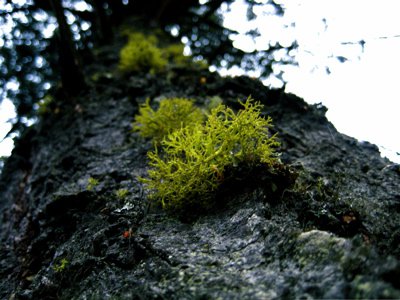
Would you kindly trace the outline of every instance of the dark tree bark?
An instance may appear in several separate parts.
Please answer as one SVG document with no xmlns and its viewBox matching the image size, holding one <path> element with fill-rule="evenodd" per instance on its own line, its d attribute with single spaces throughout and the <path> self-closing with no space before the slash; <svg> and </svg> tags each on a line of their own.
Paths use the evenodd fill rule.
<svg viewBox="0 0 400 300">
<path fill-rule="evenodd" d="M 97 28 L 96 32 L 97 38 L 98 41 L 100 45 L 104 45 L 108 43 L 112 40 L 113 37 L 112 26 L 110 26 L 110 21 L 107 16 L 105 12 L 104 5 L 104 1 L 102 0 L 92 0 L 92 4 L 94 8 L 95 16 L 95 24 Z"/>
<path fill-rule="evenodd" d="M 58 29 L 59 61 L 60 72 L 62 85 L 66 93 L 73 96 L 77 95 L 86 86 L 84 77 L 80 63 L 79 57 L 74 43 L 69 25 L 67 23 L 63 8 L 60 0 L 50 0 L 52 8 L 57 20 L 59 28 Z"/>
<path fill-rule="evenodd" d="M 381 157 L 376 146 L 340 134 L 326 118 L 324 106 L 306 104 L 303 100 L 282 90 L 269 90 L 259 81 L 245 76 L 223 78 L 196 65 L 178 66 L 171 65 L 167 73 L 154 74 L 141 72 L 121 74 L 113 71 L 110 61 L 117 62 L 123 40 L 121 36 L 111 44 L 98 49 L 103 54 L 91 64 L 85 61 L 85 67 L 98 77 L 88 84 L 87 93 L 75 96 L 73 105 L 61 107 L 58 113 L 47 113 L 18 140 L 11 156 L 5 161 L 0 180 L 0 299 L 245 299 L 316 298 L 320 299 L 385 298 L 400 299 L 399 273 L 400 269 L 400 167 Z M 237 99 L 244 101 L 249 95 L 264 104 L 263 114 L 271 116 L 281 144 L 280 153 L 281 164 L 274 166 L 255 165 L 253 169 L 237 165 L 224 168 L 219 188 L 209 195 L 198 195 L 189 201 L 215 200 L 215 205 L 205 212 L 187 210 L 183 220 L 164 211 L 153 201 L 149 207 L 148 191 L 140 179 L 149 171 L 147 151 L 154 151 L 152 144 L 131 131 L 134 117 L 147 97 L 153 102 L 172 97 L 192 98 L 205 109 L 215 97 L 234 110 L 242 108 Z M 64 89 L 71 94 L 79 93 L 85 84 L 71 32 L 64 15 L 60 0 L 50 0 L 59 24 L 60 65 Z M 138 17 L 151 8 L 147 22 L 159 15 L 161 24 L 168 17 L 182 16 L 182 6 L 172 12 L 172 1 L 188 5 L 191 0 L 165 0 L 163 9 L 157 0 L 130 1 L 128 7 L 138 2 Z M 124 8 L 121 1 L 107 0 L 111 10 Z M 122 21 L 125 11 L 121 10 L 117 20 Z M 217 45 L 227 47 L 225 39 Z M 55 93 L 54 99 L 62 101 Z"/>
<path fill-rule="evenodd" d="M 224 78 L 196 67 L 187 67 L 171 72 L 170 77 L 138 74 L 102 78 L 92 84 L 87 94 L 75 97 L 81 111 L 67 107 L 59 114 L 51 114 L 30 129 L 18 142 L 12 156 L 6 161 L 0 180 L 0 299 L 146 299 L 181 299 L 214 298 L 233 299 L 300 298 L 307 294 L 314 298 L 353 298 L 361 292 L 363 298 L 400 298 L 400 290 L 397 279 L 400 264 L 399 229 L 400 216 L 398 187 L 400 183 L 398 166 L 379 156 L 378 147 L 339 134 L 325 117 L 323 107 L 311 106 L 294 96 L 266 89 L 259 81 L 246 77 Z M 252 170 L 237 166 L 226 170 L 239 176 L 225 176 L 227 180 L 215 195 L 216 207 L 195 219 L 196 211 L 188 211 L 185 222 L 158 209 L 154 202 L 148 211 L 147 193 L 137 176 L 147 174 L 146 152 L 153 149 L 150 142 L 145 142 L 130 130 L 133 117 L 138 111 L 140 99 L 175 96 L 192 98 L 205 107 L 205 100 L 217 95 L 232 108 L 240 108 L 237 99 L 243 100 L 250 95 L 265 104 L 282 144 L 282 161 L 292 166 L 291 172 L 280 171 L 271 173 L 257 166 Z M 92 67 L 99 71 L 104 70 L 107 61 L 97 60 Z M 108 55 L 118 55 L 118 48 L 107 47 Z M 124 198 L 116 196 L 121 189 L 128 193 Z M 295 187 L 290 186 L 297 173 L 299 177 Z M 90 179 L 96 179 L 98 184 L 89 188 Z"/>
</svg>

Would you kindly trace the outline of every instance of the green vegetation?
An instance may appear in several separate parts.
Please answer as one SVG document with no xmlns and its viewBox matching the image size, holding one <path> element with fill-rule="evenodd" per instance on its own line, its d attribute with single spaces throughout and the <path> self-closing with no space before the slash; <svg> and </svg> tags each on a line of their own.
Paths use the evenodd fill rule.
<svg viewBox="0 0 400 300">
<path fill-rule="evenodd" d="M 182 98 L 173 98 L 161 100 L 158 110 L 153 110 L 150 104 L 149 98 L 139 109 L 139 114 L 135 116 L 135 121 L 133 124 L 133 129 L 140 132 L 140 136 L 152 138 L 157 145 L 164 137 L 176 130 L 186 127 L 192 127 L 199 123 L 203 122 L 205 117 L 201 109 L 195 106 L 193 100 Z"/>
<path fill-rule="evenodd" d="M 128 36 L 128 43 L 122 48 L 120 52 L 120 56 L 119 69 L 123 72 L 138 71 L 142 71 L 155 73 L 163 70 L 167 64 L 168 60 L 164 57 L 161 49 L 157 47 L 157 39 L 155 36 L 151 36 L 147 37 L 140 33 L 130 33 Z"/>
<path fill-rule="evenodd" d="M 164 49 L 164 54 L 169 62 L 175 64 L 179 66 L 185 66 L 191 63 L 191 57 L 183 55 L 184 49 L 184 45 L 180 44 L 172 44 Z"/>
<path fill-rule="evenodd" d="M 143 72 L 158 73 L 164 71 L 169 63 L 170 64 L 180 66 L 187 66 L 192 64 L 192 58 L 188 56 L 183 55 L 184 46 L 181 44 L 172 44 L 166 47 L 160 47 L 156 36 L 154 35 L 145 36 L 144 34 L 135 32 L 136 33 L 127 33 L 128 41 L 126 45 L 121 49 L 120 54 L 119 70 L 125 73 L 130 72 L 145 71 Z M 202 66 L 205 62 L 198 62 L 197 65 Z"/>
<path fill-rule="evenodd" d="M 125 199 L 129 192 L 127 189 L 118 189 L 115 193 L 116 197 L 119 199 Z"/>
<path fill-rule="evenodd" d="M 63 271 L 69 263 L 69 261 L 65 258 L 63 258 L 60 262 L 60 263 L 53 266 L 53 270 L 58 273 Z"/>
<path fill-rule="evenodd" d="M 53 102 L 54 104 L 54 100 L 52 96 L 48 94 L 42 99 L 38 102 L 38 107 L 37 112 L 38 110 L 39 115 L 43 115 L 51 112 L 51 106 Z"/>
<path fill-rule="evenodd" d="M 89 177 L 88 179 L 88 183 L 86 188 L 87 188 L 88 191 L 92 191 L 99 183 L 99 180 L 92 177 Z"/>
<path fill-rule="evenodd" d="M 213 204 L 209 200 L 212 194 L 224 180 L 225 171 L 229 168 L 234 168 L 240 166 L 252 167 L 261 164 L 272 166 L 278 159 L 274 148 L 280 144 L 276 141 L 276 137 L 269 134 L 269 130 L 272 126 L 270 117 L 266 119 L 260 116 L 261 104 L 250 99 L 244 103 L 240 102 L 243 107 L 237 114 L 231 109 L 221 104 L 212 109 L 205 123 L 195 122 L 190 126 L 184 126 L 166 136 L 161 142 L 161 152 L 158 148 L 148 153 L 151 168 L 148 172 L 148 178 L 141 178 L 151 191 L 150 198 L 160 200 L 163 208 L 173 211 L 181 211 L 188 207 L 194 206 L 201 208 L 206 208 Z M 163 120 L 163 124 L 168 122 Z"/>
</svg>

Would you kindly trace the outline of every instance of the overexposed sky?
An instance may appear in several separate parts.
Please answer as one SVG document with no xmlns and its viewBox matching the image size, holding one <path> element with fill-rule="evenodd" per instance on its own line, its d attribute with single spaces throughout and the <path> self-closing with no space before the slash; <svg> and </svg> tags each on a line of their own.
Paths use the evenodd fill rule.
<svg viewBox="0 0 400 300">
<path fill-rule="evenodd" d="M 6 99 L 1 103 L 0 104 L 0 157 L 3 156 L 8 156 L 10 155 L 13 148 L 13 141 L 10 137 L 4 140 L 3 139 L 9 131 L 11 128 L 11 124 L 7 121 L 15 117 L 15 110 L 13 105 L 10 100 Z"/>
<path fill-rule="evenodd" d="M 328 108 L 327 117 L 341 133 L 360 139 L 379 145 L 382 155 L 400 163 L 400 155 L 395 154 L 400 151 L 400 140 L 397 136 L 400 128 L 400 82 L 400 1 L 396 0 L 377 1 L 363 0 L 280 0 L 285 8 L 285 16 L 281 18 L 268 15 L 268 10 L 256 10 L 257 19 L 251 23 L 244 26 L 239 23 L 245 22 L 246 12 L 243 8 L 242 0 L 237 0 L 231 7 L 225 22 L 227 26 L 244 34 L 248 29 L 257 28 L 262 35 L 254 41 L 247 37 L 236 36 L 235 46 L 247 51 L 264 48 L 268 40 L 277 41 L 283 45 L 289 45 L 294 38 L 300 44 L 295 58 L 299 66 L 282 67 L 284 78 L 287 82 L 286 91 L 298 95 L 310 103 L 322 102 Z M 237 69 L 221 71 L 226 75 L 243 73 Z M 336 57 L 344 57 L 348 59 L 342 64 Z M 364 47 L 358 42 L 365 41 Z M 255 71 L 251 76 L 258 75 Z"/>
</svg>

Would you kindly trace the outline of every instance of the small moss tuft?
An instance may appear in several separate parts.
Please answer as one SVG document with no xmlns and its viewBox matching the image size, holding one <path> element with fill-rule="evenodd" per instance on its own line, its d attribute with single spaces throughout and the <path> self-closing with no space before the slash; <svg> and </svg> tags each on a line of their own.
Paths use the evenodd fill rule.
<svg viewBox="0 0 400 300">
<path fill-rule="evenodd" d="M 182 44 L 171 44 L 171 45 L 165 48 L 164 50 L 164 54 L 170 63 L 175 64 L 179 66 L 186 66 L 190 64 L 192 60 L 190 56 L 186 56 L 183 54 L 184 50 L 184 45 Z"/>
<path fill-rule="evenodd" d="M 118 189 L 115 193 L 116 197 L 119 199 L 125 199 L 127 196 L 129 192 L 127 189 Z"/>
<path fill-rule="evenodd" d="M 157 38 L 154 36 L 146 36 L 140 33 L 130 33 L 128 36 L 128 43 L 121 49 L 120 54 L 119 70 L 123 72 L 128 72 L 143 71 L 147 72 L 156 73 L 164 70 L 168 62 L 161 49 L 157 47 Z"/>
<path fill-rule="evenodd" d="M 157 145 L 163 138 L 174 131 L 188 126 L 193 127 L 195 124 L 203 122 L 205 117 L 202 111 L 198 107 L 194 106 L 194 101 L 189 99 L 181 98 L 171 98 L 162 100 L 157 110 L 153 110 L 150 105 L 150 101 L 148 98 L 145 103 L 140 106 L 139 110 L 139 114 L 135 116 L 135 121 L 133 124 L 133 130 L 139 131 L 140 135 L 147 138 L 152 138 Z"/>
<path fill-rule="evenodd" d="M 53 270 L 58 273 L 64 271 L 64 270 L 69 263 L 69 261 L 65 258 L 64 258 L 59 262 L 60 263 L 53 266 Z"/>
<path fill-rule="evenodd" d="M 144 72 L 153 74 L 165 71 L 171 67 L 193 67 L 199 69 L 207 69 L 208 65 L 206 61 L 197 59 L 193 59 L 193 57 L 184 55 L 184 45 L 178 43 L 165 46 L 161 46 L 156 35 L 145 35 L 141 33 L 125 31 L 124 33 L 128 38 L 128 43 L 120 50 L 120 59 L 118 67 L 119 70 L 124 73 L 135 72 Z M 162 39 L 162 35 L 158 35 L 161 39 Z"/>
<path fill-rule="evenodd" d="M 88 191 L 92 191 L 99 183 L 99 180 L 92 177 L 89 177 L 88 180 L 87 187 L 86 187 Z"/>
<path fill-rule="evenodd" d="M 54 100 L 52 96 L 48 94 L 44 98 L 39 101 L 37 111 L 39 115 L 44 115 L 51 112 L 52 111 L 51 107 L 54 103 Z"/>
</svg>

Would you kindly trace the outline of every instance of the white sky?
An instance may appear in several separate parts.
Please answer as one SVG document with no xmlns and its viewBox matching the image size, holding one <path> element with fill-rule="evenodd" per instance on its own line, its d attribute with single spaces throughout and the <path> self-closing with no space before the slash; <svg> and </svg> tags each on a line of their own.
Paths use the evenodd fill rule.
<svg viewBox="0 0 400 300">
<path fill-rule="evenodd" d="M 268 15 L 268 9 L 255 11 L 258 16 L 255 22 L 246 22 L 246 13 L 241 0 L 236 0 L 224 24 L 244 34 L 235 38 L 235 46 L 248 51 L 265 48 L 269 40 L 279 41 L 283 45 L 289 45 L 294 38 L 298 41 L 299 49 L 296 57 L 299 67 L 286 67 L 284 77 L 287 82 L 287 91 L 296 94 L 310 103 L 322 102 L 328 109 L 327 116 L 339 131 L 360 140 L 366 140 L 379 145 L 384 156 L 388 156 L 393 161 L 400 162 L 400 156 L 394 152 L 400 152 L 400 140 L 397 132 L 400 128 L 400 82 L 400 0 L 280 0 L 286 9 L 284 19 Z M 0 125 L 13 115 L 13 107 L 5 100 L 0 107 Z M 245 31 L 257 27 L 262 35 L 255 42 L 244 36 Z M 12 147 L 11 139 L 0 144 L 0 155 L 9 155 Z M 240 74 L 244 72 L 236 68 L 230 71 L 222 70 L 222 74 Z M 0 140 L 9 129 L 5 126 L 0 126 Z M 344 63 L 339 63 L 335 56 L 343 56 L 349 60 Z M 365 39 L 364 52 L 357 42 Z M 251 76 L 256 76 L 257 72 L 246 73 Z M 330 69 L 330 74 L 325 73 L 326 67 Z M 294 27 L 284 25 L 295 23 Z"/>
<path fill-rule="evenodd" d="M 4 140 L 3 139 L 7 133 L 8 133 L 11 128 L 11 124 L 7 122 L 9 119 L 15 117 L 15 110 L 13 105 L 10 100 L 5 99 L 0 105 L 0 156 L 9 156 L 11 153 L 13 146 L 13 142 L 11 138 L 8 138 Z"/>
<path fill-rule="evenodd" d="M 286 91 L 296 94 L 310 103 L 322 102 L 328 109 L 327 117 L 340 132 L 361 140 L 369 141 L 379 146 L 383 155 L 388 157 L 393 161 L 400 162 L 400 156 L 394 152 L 400 152 L 400 140 L 397 133 L 400 128 L 400 54 L 400 1 L 396 0 L 377 1 L 369 0 L 281 0 L 286 9 L 284 19 L 264 15 L 260 11 L 255 23 L 243 25 L 245 21 L 246 11 L 239 0 L 231 7 L 230 15 L 226 20 L 226 25 L 240 32 L 244 32 L 255 27 L 259 29 L 261 37 L 254 42 L 248 38 L 237 37 L 235 45 L 245 50 L 250 51 L 264 47 L 269 39 L 279 41 L 282 45 L 289 44 L 294 37 L 298 42 L 299 48 L 296 59 L 300 66 L 285 68 Z M 238 69 L 228 71 L 224 69 L 223 74 L 241 74 Z M 345 57 L 349 60 L 342 64 L 335 58 L 337 56 Z M 361 39 L 365 41 L 364 52 L 358 43 Z M 330 74 L 326 74 L 326 67 L 330 69 Z M 283 27 L 295 23 L 294 27 Z"/>
</svg>

